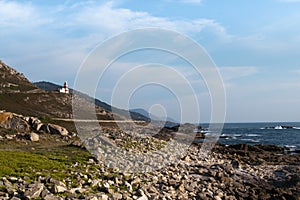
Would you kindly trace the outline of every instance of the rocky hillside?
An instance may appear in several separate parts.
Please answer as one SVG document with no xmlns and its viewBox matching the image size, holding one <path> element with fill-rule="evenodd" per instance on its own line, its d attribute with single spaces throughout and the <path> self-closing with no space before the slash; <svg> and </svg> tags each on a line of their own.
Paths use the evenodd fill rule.
<svg viewBox="0 0 300 200">
<path fill-rule="evenodd" d="M 135 112 L 137 111 L 132 111 L 130 110 L 128 114 L 128 111 L 126 110 L 120 109 L 112 106 L 98 99 L 94 99 L 91 97 L 87 95 L 77 91 L 75 91 L 78 96 L 79 95 L 82 99 L 84 99 L 89 102 L 94 102 L 96 106 L 100 107 L 98 108 L 103 108 L 105 112 L 110 113 L 112 112 L 112 109 L 115 113 L 115 115 L 123 116 L 127 116 L 125 118 L 129 117 L 129 113 L 130 113 L 130 118 L 134 120 L 140 120 L 149 122 L 150 120 L 149 116 L 147 115 L 143 115 L 143 113 Z M 58 90 L 58 88 L 61 88 L 62 86 L 49 82 L 41 81 L 39 82 L 35 82 L 34 85 L 43 90 L 50 92 L 54 92 Z M 73 93 L 74 91 L 71 87 L 69 92 Z M 123 117 L 118 117 L 121 118 Z"/>
<path fill-rule="evenodd" d="M 4 63 L 0 60 L 0 93 L 11 93 L 30 92 L 40 92 L 40 90 L 34 85 L 21 73 L 10 67 Z"/>
<path fill-rule="evenodd" d="M 21 114 L 27 116 L 43 117 L 62 118 L 72 118 L 72 94 L 62 94 L 56 91 L 46 91 L 38 87 L 30 82 L 25 76 L 1 61 L 0 62 L 0 110 L 4 110 L 12 112 Z M 109 110 L 104 108 L 100 106 L 95 106 L 96 110 L 98 114 L 98 118 L 104 120 L 109 120 L 113 119 L 113 114 Z M 91 98 L 87 98 L 82 95 L 80 95 L 83 104 L 92 103 Z M 114 117 L 118 119 L 126 118 L 115 113 Z"/>
</svg>

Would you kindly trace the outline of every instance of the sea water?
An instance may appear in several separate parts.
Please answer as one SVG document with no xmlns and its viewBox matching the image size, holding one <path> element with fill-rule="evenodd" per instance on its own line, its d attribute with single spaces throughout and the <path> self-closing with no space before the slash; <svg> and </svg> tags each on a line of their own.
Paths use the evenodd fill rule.
<svg viewBox="0 0 300 200">
<path fill-rule="evenodd" d="M 252 145 L 259 144 L 272 144 L 290 148 L 292 151 L 296 150 L 300 150 L 300 122 L 274 122 L 270 123 L 225 123 L 219 141 L 222 144 L 241 144 L 243 143 Z M 207 128 L 210 126 L 207 124 L 200 124 L 203 128 Z"/>
</svg>

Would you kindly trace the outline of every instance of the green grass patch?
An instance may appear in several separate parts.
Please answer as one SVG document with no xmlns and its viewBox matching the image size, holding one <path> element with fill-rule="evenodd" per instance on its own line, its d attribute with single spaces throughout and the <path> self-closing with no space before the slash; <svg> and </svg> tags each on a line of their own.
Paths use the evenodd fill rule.
<svg viewBox="0 0 300 200">
<path fill-rule="evenodd" d="M 72 170 L 80 170 L 80 167 L 73 168 L 72 165 L 77 162 L 82 164 L 86 163 L 89 157 L 91 157 L 90 153 L 82 149 L 77 148 L 68 146 L 61 146 L 54 149 L 38 149 L 34 151 L 0 151 L 0 177 L 6 177 L 10 176 L 21 177 L 28 176 L 31 180 L 35 180 L 39 176 L 51 176 L 59 180 L 61 180 L 69 176 Z"/>
</svg>

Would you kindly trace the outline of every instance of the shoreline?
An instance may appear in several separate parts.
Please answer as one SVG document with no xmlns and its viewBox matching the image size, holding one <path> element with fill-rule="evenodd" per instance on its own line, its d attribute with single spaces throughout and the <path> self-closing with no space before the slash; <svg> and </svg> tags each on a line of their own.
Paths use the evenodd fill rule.
<svg viewBox="0 0 300 200">
<path fill-rule="evenodd" d="M 143 200 L 148 199 L 214 199 L 221 200 L 250 199 L 299 199 L 300 193 L 298 189 L 300 185 L 300 155 L 288 155 L 280 156 L 275 153 L 280 149 L 273 148 L 273 150 L 262 145 L 260 149 L 245 145 L 238 145 L 227 147 L 217 144 L 212 151 L 205 157 L 198 156 L 201 145 L 193 143 L 178 161 L 152 172 L 144 173 L 132 173 L 120 172 L 115 168 L 108 168 L 102 160 L 95 160 L 90 158 L 82 163 L 73 163 L 66 177 L 60 180 L 50 176 L 39 176 L 34 180 L 28 181 L 25 176 L 17 178 L 12 176 L 4 177 L 0 178 L 0 185 L 5 186 L 5 192 L 0 192 L 0 196 L 8 199 L 13 197 L 22 199 L 24 197 L 38 197 L 42 199 L 55 199 L 59 200 L 68 199 L 135 199 Z M 67 180 L 72 177 L 77 177 L 74 183 L 81 183 L 78 185 L 74 185 Z M 84 169 L 89 169 L 86 173 Z"/>
<path fill-rule="evenodd" d="M 155 131 L 155 127 L 148 127 L 143 134 L 139 134 L 142 126 L 128 126 L 126 132 L 116 127 L 104 126 L 101 132 L 94 130 L 81 141 L 77 134 L 68 131 L 53 124 L 43 124 L 36 122 L 44 128 L 34 134 L 17 132 L 11 133 L 4 129 L 1 135 L 5 136 L 0 139 L 0 171 L 1 175 L 0 182 L 0 199 L 12 199 L 18 200 L 35 198 L 48 200 L 87 199 L 99 200 L 118 199 L 136 199 L 140 200 L 157 199 L 203 199 L 226 200 L 253 199 L 286 199 L 299 200 L 300 194 L 300 154 L 287 154 L 283 148 L 276 145 L 257 145 L 253 146 L 248 144 L 224 145 L 217 143 L 209 153 L 203 156 L 201 149 L 202 143 L 192 144 L 185 149 L 184 140 L 175 142 L 173 130 L 164 129 L 154 135 L 150 134 Z M 183 126 L 181 136 L 193 132 L 193 126 Z M 142 156 L 157 152 L 155 160 L 145 160 Z M 149 163 L 149 167 L 158 166 L 153 172 L 144 170 Z M 130 155 L 138 155 L 140 160 L 131 160 Z M 123 171 L 119 164 L 122 161 L 128 171 Z M 33 127 L 34 118 L 28 118 Z M 115 165 L 108 165 L 111 158 Z M 99 150 L 105 150 L 103 154 L 99 154 Z M 22 120 L 22 116 L 14 116 Z M 117 150 L 121 154 L 113 154 Z M 87 126 L 85 130 L 92 130 Z"/>
</svg>

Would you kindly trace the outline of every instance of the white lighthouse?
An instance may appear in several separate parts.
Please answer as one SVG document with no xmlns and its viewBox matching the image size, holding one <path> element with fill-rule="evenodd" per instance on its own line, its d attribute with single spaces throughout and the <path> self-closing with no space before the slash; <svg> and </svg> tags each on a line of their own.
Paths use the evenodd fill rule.
<svg viewBox="0 0 300 200">
<path fill-rule="evenodd" d="M 64 82 L 64 87 L 59 89 L 59 92 L 62 93 L 69 94 L 69 90 L 67 81 Z"/>
</svg>

